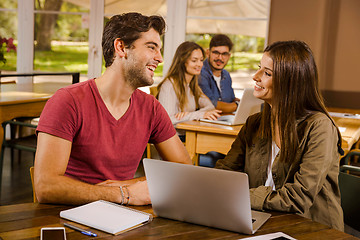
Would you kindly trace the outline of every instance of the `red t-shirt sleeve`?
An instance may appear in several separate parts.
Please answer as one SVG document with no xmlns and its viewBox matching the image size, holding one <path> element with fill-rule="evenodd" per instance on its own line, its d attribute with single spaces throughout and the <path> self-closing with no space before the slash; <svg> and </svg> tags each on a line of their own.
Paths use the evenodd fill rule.
<svg viewBox="0 0 360 240">
<path fill-rule="evenodd" d="M 44 132 L 67 140 L 72 141 L 75 135 L 77 126 L 76 123 L 79 122 L 74 100 L 70 93 L 65 89 L 60 89 L 50 98 L 43 109 L 37 129 L 37 132 Z"/>
</svg>

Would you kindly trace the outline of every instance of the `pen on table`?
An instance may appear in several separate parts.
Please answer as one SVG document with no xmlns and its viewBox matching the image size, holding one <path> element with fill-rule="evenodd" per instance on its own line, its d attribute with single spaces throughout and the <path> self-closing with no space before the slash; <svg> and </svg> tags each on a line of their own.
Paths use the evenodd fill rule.
<svg viewBox="0 0 360 240">
<path fill-rule="evenodd" d="M 68 227 L 77 231 L 80 231 L 82 234 L 93 237 L 97 237 L 97 234 L 91 232 L 80 228 L 67 223 L 64 223 L 64 226 Z"/>
</svg>

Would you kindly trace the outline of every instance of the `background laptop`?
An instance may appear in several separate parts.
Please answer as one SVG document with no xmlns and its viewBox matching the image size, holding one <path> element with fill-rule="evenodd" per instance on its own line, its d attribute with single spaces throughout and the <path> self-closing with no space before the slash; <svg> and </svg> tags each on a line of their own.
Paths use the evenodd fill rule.
<svg viewBox="0 0 360 240">
<path fill-rule="evenodd" d="M 158 216 L 212 227 L 243 233 L 250 234 L 254 233 L 270 216 L 270 214 L 256 211 L 251 211 L 248 180 L 247 174 L 243 173 L 190 165 L 150 159 L 144 159 L 143 162 L 154 213 Z"/>
<path fill-rule="evenodd" d="M 217 120 L 201 119 L 199 120 L 202 121 L 221 124 L 228 125 L 237 125 L 244 124 L 249 116 L 258 112 L 260 112 L 261 106 L 261 104 L 264 102 L 253 95 L 254 88 L 245 88 L 243 95 L 235 113 L 235 115 L 224 115 L 220 116 Z"/>
</svg>

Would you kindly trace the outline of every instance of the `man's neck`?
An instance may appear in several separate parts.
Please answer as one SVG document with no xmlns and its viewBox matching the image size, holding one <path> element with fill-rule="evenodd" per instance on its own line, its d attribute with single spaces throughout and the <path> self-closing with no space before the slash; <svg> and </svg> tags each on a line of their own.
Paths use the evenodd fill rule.
<svg viewBox="0 0 360 240">
<path fill-rule="evenodd" d="M 221 76 L 222 69 L 220 70 L 216 69 L 211 66 L 210 67 L 212 72 L 214 76 L 219 77 Z"/>
<path fill-rule="evenodd" d="M 130 104 L 130 100 L 131 96 L 135 89 L 132 88 L 125 80 L 122 74 L 118 71 L 114 71 L 113 72 L 111 68 L 107 68 L 101 77 L 95 79 L 95 82 L 101 97 L 106 106 L 115 119 L 121 118 L 128 108 Z"/>
</svg>

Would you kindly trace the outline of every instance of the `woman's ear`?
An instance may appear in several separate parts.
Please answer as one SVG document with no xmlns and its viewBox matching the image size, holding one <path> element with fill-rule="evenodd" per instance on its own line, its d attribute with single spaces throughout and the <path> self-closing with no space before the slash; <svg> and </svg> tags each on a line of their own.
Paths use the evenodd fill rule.
<svg viewBox="0 0 360 240">
<path fill-rule="evenodd" d="M 115 38 L 114 45 L 115 52 L 120 58 L 125 57 L 126 57 L 125 45 L 123 41 L 119 38 L 117 38 L 116 40 Z"/>
</svg>

